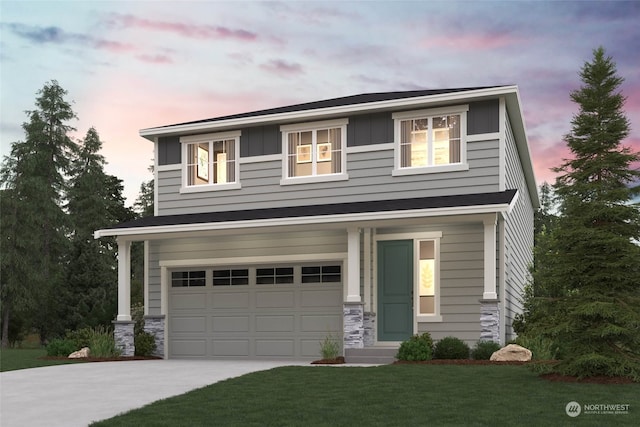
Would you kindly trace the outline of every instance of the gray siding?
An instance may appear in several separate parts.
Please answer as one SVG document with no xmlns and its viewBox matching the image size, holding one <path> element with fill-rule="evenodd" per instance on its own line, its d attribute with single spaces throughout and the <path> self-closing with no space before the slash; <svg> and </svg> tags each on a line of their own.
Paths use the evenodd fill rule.
<svg viewBox="0 0 640 427">
<path fill-rule="evenodd" d="M 507 116 L 506 123 L 506 188 L 519 190 L 519 197 L 514 208 L 505 221 L 505 302 L 506 341 L 514 338 L 512 326 L 513 319 L 515 315 L 522 312 L 522 304 L 521 300 L 524 287 L 529 282 L 529 267 L 533 261 L 532 253 L 534 237 L 533 225 L 534 215 L 531 199 L 525 179 L 511 127 Z"/>
<path fill-rule="evenodd" d="M 348 147 L 380 144 L 394 141 L 394 124 L 391 111 L 367 114 L 357 114 L 349 117 L 349 123 L 347 127 L 347 143 Z M 282 152 L 280 125 L 274 125 L 247 127 L 241 130 L 240 147 L 240 157 L 246 157 L 277 154 Z M 499 132 L 499 105 L 498 100 L 489 100 L 469 103 L 469 110 L 467 116 L 467 135 Z M 158 165 L 180 164 L 181 152 L 179 136 L 161 137 L 158 143 Z"/>
<path fill-rule="evenodd" d="M 311 254 L 324 253 L 343 253 L 347 251 L 347 235 L 345 231 L 324 231 L 320 232 L 304 232 L 280 234 L 260 234 L 242 235 L 150 241 L 149 256 L 149 314 L 154 315 L 160 314 L 160 261 L 175 260 L 209 259 L 243 257 L 257 257 L 275 255 Z"/>
<path fill-rule="evenodd" d="M 181 170 L 158 170 L 158 199 L 159 215 L 195 213 L 302 205 L 349 202 L 490 192 L 499 191 L 499 140 L 468 142 L 468 153 L 469 171 L 424 174 L 393 177 L 393 150 L 388 150 L 347 154 L 347 165 L 348 181 L 289 185 L 281 186 L 282 164 L 281 160 L 240 164 L 240 180 L 242 188 L 238 190 L 214 191 L 180 194 Z"/>
</svg>

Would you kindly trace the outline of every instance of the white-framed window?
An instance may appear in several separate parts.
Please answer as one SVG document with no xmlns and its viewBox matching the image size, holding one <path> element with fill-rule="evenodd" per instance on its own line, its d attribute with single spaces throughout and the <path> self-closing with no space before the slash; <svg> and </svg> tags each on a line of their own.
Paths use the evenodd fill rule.
<svg viewBox="0 0 640 427">
<path fill-rule="evenodd" d="M 468 105 L 393 113 L 395 140 L 395 167 L 392 175 L 401 175 L 464 170 L 468 170 L 466 147 L 466 116 L 468 109 Z"/>
<path fill-rule="evenodd" d="M 234 189 L 240 188 L 238 163 L 239 157 L 239 145 L 240 131 L 181 137 L 183 165 L 183 181 L 182 192 Z"/>
<path fill-rule="evenodd" d="M 344 180 L 349 179 L 346 170 L 346 127 L 349 119 L 334 120 L 281 126 L 283 145 L 283 185 L 299 183 Z"/>
</svg>

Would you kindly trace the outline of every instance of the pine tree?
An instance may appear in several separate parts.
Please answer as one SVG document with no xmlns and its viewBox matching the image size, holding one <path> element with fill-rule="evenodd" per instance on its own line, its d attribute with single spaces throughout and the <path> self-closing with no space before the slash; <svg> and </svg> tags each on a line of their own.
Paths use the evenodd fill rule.
<svg viewBox="0 0 640 427">
<path fill-rule="evenodd" d="M 23 302 L 29 306 L 32 326 L 38 330 L 43 341 L 50 335 L 60 330 L 59 315 L 62 308 L 58 300 L 58 291 L 63 279 L 63 268 L 67 251 L 67 227 L 66 216 L 61 206 L 66 186 L 64 175 L 69 169 L 71 157 L 75 147 L 68 134 L 73 128 L 66 123 L 76 117 L 69 102 L 64 99 L 66 92 L 54 81 L 50 81 L 39 91 L 35 102 L 36 110 L 26 112 L 30 121 L 23 123 L 26 140 L 13 143 L 11 153 L 3 162 L 0 174 L 1 183 L 6 195 L 3 202 L 10 209 L 3 213 L 3 223 L 11 224 L 11 229 L 3 233 L 3 297 L 2 304 L 4 317 Z M 3 327 L 8 327 L 8 317 Z"/>
<path fill-rule="evenodd" d="M 535 278 L 545 289 L 554 291 L 547 299 L 549 315 L 539 329 L 562 346 L 564 357 L 556 369 L 561 373 L 580 376 L 602 375 L 615 376 L 629 376 L 640 382 L 640 245 L 640 210 L 629 202 L 632 195 L 630 185 L 640 174 L 630 166 L 640 159 L 640 155 L 623 146 L 621 141 L 629 134 L 629 123 L 623 112 L 625 98 L 618 90 L 623 80 L 617 73 L 615 64 L 602 47 L 594 50 L 592 62 L 585 63 L 580 72 L 583 87 L 571 93 L 571 99 L 580 107 L 573 119 L 571 132 L 564 137 L 573 157 L 554 170 L 559 173 L 554 189 L 560 201 L 560 213 L 546 249 L 552 256 L 544 266 L 537 265 Z"/>
<path fill-rule="evenodd" d="M 107 324 L 115 318 L 117 303 L 117 246 L 114 239 L 94 239 L 93 234 L 95 230 L 107 227 L 133 218 L 133 213 L 124 206 L 123 188 L 121 180 L 105 173 L 104 168 L 106 162 L 99 152 L 103 146 L 96 129 L 90 128 L 80 145 L 77 156 L 71 168 L 67 207 L 72 228 L 70 260 L 67 269 L 64 298 L 68 308 L 65 318 L 65 326 L 70 329 Z"/>
</svg>

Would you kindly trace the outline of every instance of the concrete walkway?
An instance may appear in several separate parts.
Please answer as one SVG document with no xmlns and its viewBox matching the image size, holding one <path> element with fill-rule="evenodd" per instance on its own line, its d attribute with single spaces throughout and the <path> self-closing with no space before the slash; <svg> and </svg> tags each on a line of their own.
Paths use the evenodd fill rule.
<svg viewBox="0 0 640 427">
<path fill-rule="evenodd" d="M 153 360 L 149 361 L 106 362 L 63 365 L 4 372 L 0 374 L 0 426 L 5 427 L 16 427 L 59 426 L 64 427 L 85 426 L 94 421 L 103 420 L 161 399 L 181 394 L 220 381 L 253 372 L 289 365 L 300 365 L 309 366 L 309 362 L 273 361 L 198 361 L 176 360 Z"/>
</svg>

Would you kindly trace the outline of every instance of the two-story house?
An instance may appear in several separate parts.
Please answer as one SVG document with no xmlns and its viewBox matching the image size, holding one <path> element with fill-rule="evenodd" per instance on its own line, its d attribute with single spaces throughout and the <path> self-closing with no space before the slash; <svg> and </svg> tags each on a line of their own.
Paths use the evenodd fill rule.
<svg viewBox="0 0 640 427">
<path fill-rule="evenodd" d="M 538 199 L 518 90 L 515 86 L 487 87 L 364 94 L 140 130 L 140 134 L 155 144 L 155 215 L 97 231 L 95 237 L 116 236 L 118 243 L 118 316 L 115 322 L 117 343 L 127 355 L 134 351 L 130 307 L 130 243 L 144 240 L 146 277 L 144 287 L 146 328 L 156 336 L 159 354 L 171 358 L 319 358 L 319 343 L 327 336 L 339 337 L 344 349 L 395 347 L 413 334 L 429 331 L 435 339 L 456 335 L 471 345 L 483 338 L 502 343 L 514 337 L 511 322 L 522 309 L 520 300 L 532 259 L 533 215 Z"/>
</svg>

